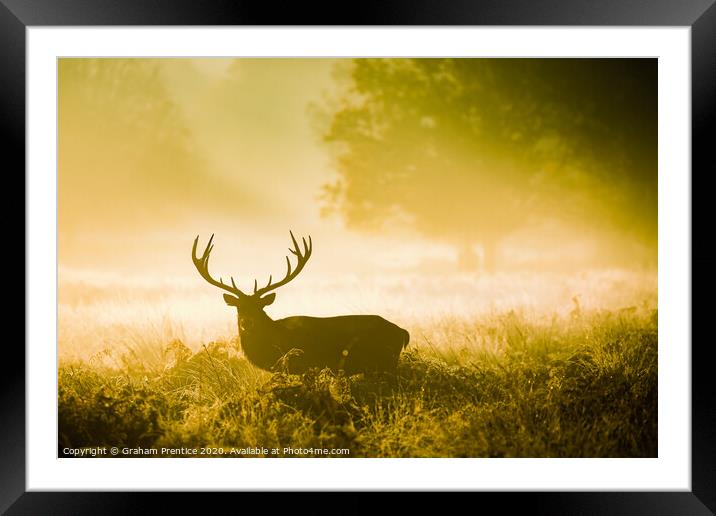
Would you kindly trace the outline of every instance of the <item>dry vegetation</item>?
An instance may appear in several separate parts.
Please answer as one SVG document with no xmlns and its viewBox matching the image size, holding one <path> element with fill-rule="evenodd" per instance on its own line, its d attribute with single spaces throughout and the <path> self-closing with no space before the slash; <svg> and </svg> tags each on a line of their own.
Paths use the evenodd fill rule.
<svg viewBox="0 0 716 516">
<path fill-rule="evenodd" d="M 514 309 L 466 317 L 447 317 L 406 326 L 412 334 L 410 349 L 402 355 L 397 378 L 359 375 L 348 378 L 317 370 L 301 376 L 259 371 L 245 360 L 230 327 L 226 337 L 189 343 L 180 324 L 159 318 L 151 331 L 118 322 L 95 324 L 95 335 L 105 345 L 87 357 L 62 352 L 63 336 L 69 348 L 72 332 L 61 324 L 59 381 L 59 455 L 65 447 L 214 447 L 224 450 L 249 447 L 278 448 L 282 457 L 284 448 L 348 448 L 352 457 L 652 457 L 657 455 L 657 316 L 654 294 L 623 308 L 587 309 L 538 314 Z"/>
</svg>

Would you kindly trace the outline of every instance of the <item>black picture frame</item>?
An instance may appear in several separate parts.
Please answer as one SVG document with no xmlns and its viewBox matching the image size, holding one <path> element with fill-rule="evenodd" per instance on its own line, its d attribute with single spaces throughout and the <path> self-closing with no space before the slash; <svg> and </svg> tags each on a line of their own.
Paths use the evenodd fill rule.
<svg viewBox="0 0 716 516">
<path fill-rule="evenodd" d="M 235 0 L 188 1 L 181 0 L 0 0 L 0 119 L 4 128 L 5 155 L 15 157 L 5 177 L 25 167 L 25 90 L 26 28 L 30 26 L 143 25 L 516 25 L 687 26 L 691 28 L 692 114 L 692 179 L 706 177 L 713 166 L 707 156 L 711 143 L 708 137 L 715 125 L 716 57 L 716 0 L 601 0 L 553 0 L 538 2 L 523 0 L 454 1 L 440 4 L 428 0 L 363 2 L 351 8 L 341 3 L 314 5 L 290 1 L 279 6 L 266 2 Z M 716 509 L 716 456 L 712 378 L 708 340 L 692 338 L 692 488 L 691 492 L 479 493 L 471 495 L 480 498 L 470 504 L 498 503 L 503 511 L 526 505 L 533 514 L 712 514 Z M 145 493 L 55 493 L 25 492 L 25 354 L 19 338 L 5 341 L 6 365 L 0 379 L 0 512 L 11 514 L 129 514 L 145 512 L 153 495 Z M 334 501 L 335 494 L 310 495 L 327 508 L 340 506 L 369 509 L 371 501 L 349 501 L 359 494 L 345 494 L 340 502 Z M 709 242 L 693 240 L 693 230 L 708 220 L 703 203 L 696 204 L 692 198 L 692 253 Z M 162 496 L 163 510 L 172 510 L 171 505 L 188 509 L 191 505 L 184 492 Z M 692 293 L 710 293 L 712 282 L 703 274 Z M 692 303 L 692 314 L 706 316 L 710 303 Z M 692 259 L 692 272 L 706 268 L 706 258 Z M 8 201 L 4 207 L 13 218 L 20 208 Z M 222 503 L 230 494 L 211 495 L 211 504 Z M 692 189 L 693 195 L 708 195 L 708 188 Z M 423 504 L 421 495 L 410 497 L 413 504 Z M 298 504 L 309 504 L 303 494 Z M 700 204 L 702 212 L 693 211 Z M 692 323 L 692 329 L 703 327 Z"/>
</svg>

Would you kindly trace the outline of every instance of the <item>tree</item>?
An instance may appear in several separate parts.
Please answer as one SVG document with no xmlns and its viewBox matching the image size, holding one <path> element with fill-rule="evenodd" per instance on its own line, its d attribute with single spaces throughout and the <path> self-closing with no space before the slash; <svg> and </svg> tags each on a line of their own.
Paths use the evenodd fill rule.
<svg viewBox="0 0 716 516">
<path fill-rule="evenodd" d="M 355 59 L 348 82 L 323 136 L 334 148 L 338 180 L 326 186 L 323 199 L 326 212 L 339 214 L 350 227 L 377 230 L 390 221 L 405 221 L 429 237 L 444 240 L 460 247 L 468 263 L 472 246 L 482 245 L 490 269 L 496 244 L 511 231 L 546 218 L 567 221 L 574 227 L 616 228 L 650 244 L 656 240 L 656 60 L 616 59 Z"/>
<path fill-rule="evenodd" d="M 242 192 L 222 176 L 213 174 L 206 157 L 206 150 L 194 136 L 186 108 L 177 97 L 177 88 L 171 80 L 193 80 L 191 63 L 151 59 L 70 59 L 60 59 L 58 67 L 58 195 L 59 251 L 63 261 L 78 266 L 101 255 L 136 265 L 145 261 L 146 248 L 139 244 L 127 246 L 126 241 L 145 241 L 148 234 L 156 240 L 167 230 L 183 231 L 207 213 L 229 215 L 235 213 Z"/>
<path fill-rule="evenodd" d="M 229 214 L 236 203 L 236 189 L 208 173 L 205 159 L 192 134 L 190 125 L 182 108 L 172 96 L 162 68 L 168 66 L 158 59 L 62 59 L 59 63 L 59 141 L 59 214 L 63 227 L 101 232 L 123 228 L 158 220 L 191 220 L 200 208 L 219 207 Z"/>
</svg>

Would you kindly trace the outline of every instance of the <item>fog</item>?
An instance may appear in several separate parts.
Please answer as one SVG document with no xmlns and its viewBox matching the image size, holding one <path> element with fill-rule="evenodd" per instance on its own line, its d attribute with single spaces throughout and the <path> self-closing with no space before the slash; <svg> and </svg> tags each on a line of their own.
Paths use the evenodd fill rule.
<svg viewBox="0 0 716 516">
<path fill-rule="evenodd" d="M 443 307 L 452 305 L 439 298 L 460 282 L 460 306 L 489 306 L 495 290 L 484 286 L 499 279 L 512 285 L 510 305 L 543 303 L 568 308 L 578 288 L 550 291 L 549 274 L 600 274 L 593 271 L 632 271 L 654 291 L 656 274 L 656 140 L 655 67 L 627 59 L 619 63 L 548 63 L 543 66 L 519 60 L 156 59 L 61 59 L 59 66 L 59 233 L 60 301 L 75 307 L 78 299 L 89 302 L 103 290 L 141 293 L 140 285 L 198 288 L 204 293 L 215 293 L 197 274 L 189 257 L 196 234 L 202 246 L 215 233 L 211 270 L 216 277 L 233 275 L 242 289 L 284 272 L 290 229 L 298 236 L 311 235 L 315 247 L 309 266 L 286 292 L 303 292 L 293 297 L 279 295 L 276 314 L 298 310 L 327 313 L 331 307 L 352 308 L 333 300 L 355 297 L 356 287 L 372 292 L 356 310 L 407 310 L 412 286 Z M 391 277 L 403 287 L 398 296 L 390 297 L 390 291 Z M 482 288 L 467 292 L 469 282 L 481 282 Z M 613 91 L 603 91 L 605 83 L 615 84 Z"/>
</svg>

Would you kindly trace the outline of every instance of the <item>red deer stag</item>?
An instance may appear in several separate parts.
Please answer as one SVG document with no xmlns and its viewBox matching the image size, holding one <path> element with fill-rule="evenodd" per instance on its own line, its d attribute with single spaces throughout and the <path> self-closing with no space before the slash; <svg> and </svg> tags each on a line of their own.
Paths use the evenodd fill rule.
<svg viewBox="0 0 716 516">
<path fill-rule="evenodd" d="M 287 273 L 282 280 L 272 284 L 272 276 L 265 287 L 259 288 L 255 279 L 253 294 L 246 294 L 239 289 L 231 276 L 231 285 L 213 279 L 208 270 L 208 263 L 213 241 L 212 235 L 201 257 L 197 256 L 198 235 L 194 241 L 192 253 L 193 262 L 199 273 L 208 283 L 230 293 L 223 296 L 226 303 L 237 308 L 240 340 L 243 351 L 250 362 L 264 370 L 275 370 L 280 362 L 287 364 L 288 373 L 301 373 L 312 367 L 342 370 L 348 375 L 364 372 L 395 372 L 401 351 L 409 343 L 409 332 L 377 315 L 350 315 L 324 318 L 296 316 L 273 320 L 264 312 L 264 308 L 274 302 L 276 293 L 270 292 L 290 282 L 301 272 L 312 253 L 312 240 L 302 238 L 303 251 L 291 231 L 293 247 L 288 250 L 297 257 L 297 266 L 293 270 L 290 259 L 286 255 Z"/>
</svg>

